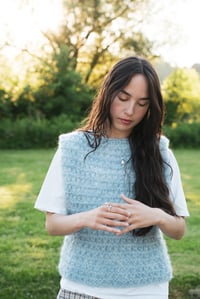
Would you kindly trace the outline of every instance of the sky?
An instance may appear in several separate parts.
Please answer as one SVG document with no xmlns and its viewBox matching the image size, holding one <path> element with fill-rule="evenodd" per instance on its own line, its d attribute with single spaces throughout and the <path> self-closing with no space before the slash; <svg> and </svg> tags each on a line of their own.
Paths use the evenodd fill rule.
<svg viewBox="0 0 200 299">
<path fill-rule="evenodd" d="M 150 6 L 148 15 L 144 26 L 143 31 L 147 37 L 155 41 L 157 46 L 153 49 L 157 54 L 161 54 L 165 60 L 173 65 L 181 67 L 190 67 L 195 63 L 200 63 L 200 39 L 199 35 L 200 21 L 199 13 L 200 9 L 200 0 L 151 0 L 152 5 Z M 18 49 L 25 47 L 29 44 L 35 45 L 41 40 L 42 36 L 40 30 L 44 30 L 48 29 L 56 30 L 62 17 L 62 13 L 60 1 L 56 0 L 0 0 L 0 49 L 2 49 L 6 41 L 10 40 L 16 46 L 13 48 L 7 46 L 5 55 L 10 56 Z M 23 2 L 31 4 L 28 6 L 19 8 L 19 4 Z"/>
<path fill-rule="evenodd" d="M 14 47 L 6 47 L 7 56 L 11 56 L 21 48 L 25 48 L 29 45 L 32 47 L 36 46 L 42 41 L 43 37 L 41 31 L 44 31 L 48 29 L 55 30 L 55 32 L 59 25 L 62 18 L 62 12 L 61 5 L 59 0 L 0 0 L 0 50 L 6 42 L 11 43 Z M 23 1 L 27 5 L 23 5 Z"/>
<path fill-rule="evenodd" d="M 158 53 L 162 55 L 166 60 L 172 64 L 177 65 L 181 67 L 191 67 L 195 63 L 200 63 L 200 38 L 199 34 L 200 24 L 200 19 L 199 15 L 200 9 L 200 0 L 152 0 L 155 7 L 155 12 L 157 8 L 157 13 L 153 13 L 149 20 L 149 25 L 144 28 L 145 32 L 150 39 L 157 39 L 165 44 L 162 47 L 155 49 Z"/>
</svg>

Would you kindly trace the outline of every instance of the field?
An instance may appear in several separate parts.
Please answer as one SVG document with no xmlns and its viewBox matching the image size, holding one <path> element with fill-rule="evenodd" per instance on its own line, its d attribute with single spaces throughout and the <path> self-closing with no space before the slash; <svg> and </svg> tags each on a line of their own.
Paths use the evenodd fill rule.
<svg viewBox="0 0 200 299">
<path fill-rule="evenodd" d="M 48 236 L 44 228 L 44 214 L 37 211 L 33 208 L 34 203 L 54 152 L 54 149 L 48 150 L 0 151 L 0 252 L 0 298 L 5 299 L 28 299 L 26 298 L 43 299 L 55 298 L 59 287 L 59 276 L 57 270 L 57 265 L 62 238 Z M 178 150 L 174 151 L 180 166 L 184 188 L 191 216 L 187 220 L 187 233 L 183 240 L 177 241 L 166 238 L 174 270 L 174 277 L 171 283 L 170 290 L 170 299 L 189 299 L 188 290 L 195 288 L 200 287 L 200 201 L 199 197 L 200 191 L 200 150 Z"/>
</svg>

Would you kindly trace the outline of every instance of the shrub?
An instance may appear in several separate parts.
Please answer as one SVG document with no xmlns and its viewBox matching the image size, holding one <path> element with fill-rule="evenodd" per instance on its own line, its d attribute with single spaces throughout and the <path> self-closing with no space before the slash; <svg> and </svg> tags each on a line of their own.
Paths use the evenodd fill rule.
<svg viewBox="0 0 200 299">
<path fill-rule="evenodd" d="M 60 134 L 69 132 L 73 130 L 79 126 L 79 119 L 75 119 L 74 116 L 70 116 L 63 114 L 48 120 L 44 118 L 36 120 L 32 118 L 24 118 L 13 121 L 9 119 L 5 119 L 1 120 L 0 125 L 0 149 L 24 149 L 49 148 L 57 146 L 58 137 Z M 163 132 L 170 140 L 170 145 L 175 148 L 200 148 L 200 123 L 185 124 L 183 123 L 175 127 L 168 126 L 164 126 Z"/>
<path fill-rule="evenodd" d="M 50 120 L 43 119 L 37 120 L 29 118 L 17 119 L 16 121 L 12 121 L 9 119 L 5 119 L 0 122 L 0 136 L 1 134 L 0 143 L 0 149 L 18 149 L 41 148 L 49 148 L 53 147 L 57 145 L 58 135 L 64 133 L 71 131 L 77 127 L 78 121 L 71 120 L 70 116 L 63 115 L 59 116 Z"/>
<path fill-rule="evenodd" d="M 164 126 L 164 134 L 170 139 L 170 143 L 172 147 L 177 148 L 200 148 L 200 123 L 190 123 L 192 124 L 185 123 L 181 123 L 174 127 L 168 126 Z"/>
</svg>

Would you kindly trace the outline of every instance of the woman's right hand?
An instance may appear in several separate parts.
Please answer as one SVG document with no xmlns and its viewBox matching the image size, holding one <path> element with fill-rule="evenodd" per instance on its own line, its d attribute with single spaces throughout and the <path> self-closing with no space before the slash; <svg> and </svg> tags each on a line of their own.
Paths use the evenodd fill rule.
<svg viewBox="0 0 200 299">
<path fill-rule="evenodd" d="M 85 212 L 83 212 L 83 221 L 84 225 L 82 226 L 87 227 L 96 230 L 100 230 L 109 232 L 114 233 L 119 233 L 120 231 L 119 227 L 125 227 L 129 225 L 128 222 L 128 217 L 129 215 L 123 204 L 111 203 L 105 203 L 104 205 L 89 211 Z"/>
<path fill-rule="evenodd" d="M 70 215 L 64 215 L 48 212 L 46 214 L 46 229 L 50 235 L 66 235 L 71 234 L 80 230 L 86 227 L 95 230 L 100 230 L 109 232 L 117 234 L 122 231 L 118 227 L 124 227 L 128 226 L 128 217 L 129 215 L 125 207 L 125 204 L 107 203 L 99 207 L 91 210 Z"/>
</svg>

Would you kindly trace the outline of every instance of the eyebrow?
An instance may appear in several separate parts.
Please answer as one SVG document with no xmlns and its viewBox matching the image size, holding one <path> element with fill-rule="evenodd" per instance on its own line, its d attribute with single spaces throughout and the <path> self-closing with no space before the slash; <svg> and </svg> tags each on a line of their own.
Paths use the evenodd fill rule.
<svg viewBox="0 0 200 299">
<path fill-rule="evenodd" d="M 130 97 L 131 97 L 131 94 L 124 90 L 121 90 L 119 91 L 125 94 Z M 150 98 L 148 97 L 141 97 L 143 98 L 139 98 L 139 100 L 150 100 Z"/>
</svg>

